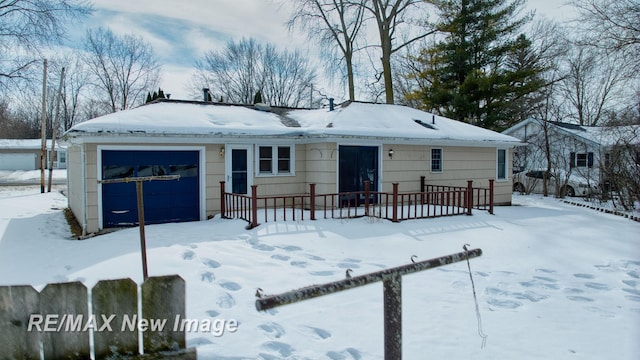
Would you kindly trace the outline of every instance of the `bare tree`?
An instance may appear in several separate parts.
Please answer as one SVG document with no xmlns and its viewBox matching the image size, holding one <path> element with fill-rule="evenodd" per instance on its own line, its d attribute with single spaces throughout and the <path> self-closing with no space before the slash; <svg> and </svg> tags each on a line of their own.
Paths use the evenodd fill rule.
<svg viewBox="0 0 640 360">
<path fill-rule="evenodd" d="M 308 59 L 303 56 L 297 51 L 292 52 L 288 51 L 278 52 L 276 48 L 271 45 L 267 45 L 263 54 L 264 81 L 262 93 L 263 98 L 272 105 L 279 106 L 299 107 L 307 101 L 309 85 L 315 81 L 315 73 L 310 64 Z"/>
<path fill-rule="evenodd" d="M 578 10 L 580 14 L 578 21 L 578 27 L 588 34 L 588 38 L 584 39 L 585 43 L 607 50 L 611 51 L 628 53 L 636 59 L 636 65 L 636 70 L 640 69 L 640 62 L 637 61 L 640 57 L 640 2 L 637 0 L 572 0 L 571 2 Z"/>
<path fill-rule="evenodd" d="M 123 110 L 142 103 L 148 90 L 156 88 L 159 78 L 160 66 L 157 61 L 151 45 L 139 37 L 132 35 L 117 36 L 109 28 L 88 29 L 85 40 L 84 45 L 86 55 L 84 59 L 93 78 L 93 84 L 97 90 L 98 96 L 104 98 L 109 113 Z"/>
<path fill-rule="evenodd" d="M 562 92 L 568 106 L 565 111 L 568 119 L 571 119 L 581 125 L 598 126 L 606 112 L 620 105 L 618 101 L 624 97 L 625 86 L 631 78 L 628 65 L 619 55 L 603 53 L 591 47 L 576 46 L 572 51 L 568 51 L 566 61 L 567 75 L 563 81 Z"/>
<path fill-rule="evenodd" d="M 603 137 L 613 139 L 613 143 L 606 149 L 600 165 L 602 170 L 605 185 L 606 195 L 616 195 L 611 197 L 614 201 L 618 200 L 620 205 L 626 210 L 634 209 L 636 202 L 640 203 L 640 125 L 626 125 L 606 127 L 603 133 Z"/>
<path fill-rule="evenodd" d="M 88 94 L 88 88 L 90 79 L 90 75 L 80 55 L 75 52 L 70 54 L 66 54 L 61 58 L 54 62 L 53 67 L 56 73 L 60 72 L 59 68 L 64 67 L 66 71 L 64 79 L 62 91 L 60 115 L 62 128 L 61 131 L 66 131 L 74 125 L 87 119 L 83 117 L 81 112 L 82 106 L 87 104 L 86 98 Z"/>
<path fill-rule="evenodd" d="M 239 42 L 229 41 L 225 49 L 207 52 L 202 59 L 196 61 L 197 71 L 192 81 L 193 92 L 205 87 L 210 89 L 214 100 L 221 99 L 226 102 L 246 104 L 252 103 L 257 92 L 261 92 L 263 100 L 275 106 L 288 106 L 293 107 L 301 105 L 307 98 L 307 91 L 312 85 L 315 80 L 315 73 L 308 60 L 298 52 L 279 51 L 271 44 L 264 46 L 252 39 L 243 39 Z"/>
<path fill-rule="evenodd" d="M 198 70 L 193 80 L 193 87 L 199 91 L 203 87 L 209 87 L 216 96 L 222 96 L 223 101 L 250 104 L 255 95 L 263 86 L 263 78 L 260 66 L 263 48 L 255 39 L 243 39 L 239 42 L 229 41 L 224 49 L 216 51 L 213 50 L 206 52 L 202 59 L 197 59 L 195 65 Z"/>
<path fill-rule="evenodd" d="M 387 104 L 394 104 L 394 93 L 392 63 L 391 59 L 392 55 L 405 47 L 418 40 L 422 39 L 431 34 L 435 33 L 435 30 L 426 30 L 424 24 L 418 24 L 420 17 L 420 13 L 426 4 L 425 0 L 370 0 L 359 3 L 357 2 L 353 3 L 361 6 L 371 14 L 377 28 L 379 37 L 381 55 L 380 59 L 382 67 L 382 77 L 384 80 L 384 87 Z M 416 27 L 416 25 L 422 25 L 415 36 L 411 36 L 409 31 L 404 27 Z M 404 36 L 401 40 L 400 36 Z"/>
<path fill-rule="evenodd" d="M 45 46 L 53 44 L 64 38 L 66 31 L 66 23 L 91 13 L 91 7 L 86 1 L 78 0 L 0 0 L 0 87 L 6 87 L 16 81 L 29 79 L 32 64 L 41 62 L 42 54 Z"/>
<path fill-rule="evenodd" d="M 322 53 L 331 60 L 337 60 L 339 65 L 344 60 L 344 68 L 348 86 L 349 100 L 355 100 L 354 61 L 354 55 L 357 50 L 356 43 L 363 25 L 364 15 L 364 0 L 353 1 L 341 0 L 293 0 L 296 9 L 287 24 L 290 30 L 297 26 L 307 31 L 308 39 L 318 39 L 322 47 Z"/>
</svg>

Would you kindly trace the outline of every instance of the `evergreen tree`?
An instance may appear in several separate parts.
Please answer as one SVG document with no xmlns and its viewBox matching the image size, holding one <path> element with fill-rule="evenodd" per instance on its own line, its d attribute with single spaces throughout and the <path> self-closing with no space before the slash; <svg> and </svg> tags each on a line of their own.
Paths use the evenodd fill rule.
<svg viewBox="0 0 640 360">
<path fill-rule="evenodd" d="M 418 59 L 425 67 L 418 75 L 422 80 L 420 83 L 429 85 L 412 94 L 411 98 L 421 100 L 423 108 L 456 119 L 494 130 L 501 130 L 520 120 L 519 112 L 523 107 L 523 102 L 530 100 L 528 96 L 544 85 L 538 75 L 543 71 L 532 56 L 531 42 L 523 35 L 518 33 L 521 27 L 530 20 L 530 16 L 516 18 L 517 13 L 523 5 L 524 0 L 515 0 L 509 4 L 508 0 L 434 0 L 433 3 L 439 8 L 440 16 L 439 31 L 444 34 L 444 38 L 432 47 L 423 50 Z"/>
<path fill-rule="evenodd" d="M 146 103 L 148 103 L 155 100 L 160 98 L 165 99 L 166 97 L 162 89 L 160 87 L 157 92 L 153 91 L 155 92 L 151 95 L 152 94 L 148 92 L 147 98 L 146 99 Z"/>
<path fill-rule="evenodd" d="M 254 104 L 261 103 L 263 102 L 261 92 L 262 91 L 258 90 L 255 95 L 254 98 Z"/>
</svg>

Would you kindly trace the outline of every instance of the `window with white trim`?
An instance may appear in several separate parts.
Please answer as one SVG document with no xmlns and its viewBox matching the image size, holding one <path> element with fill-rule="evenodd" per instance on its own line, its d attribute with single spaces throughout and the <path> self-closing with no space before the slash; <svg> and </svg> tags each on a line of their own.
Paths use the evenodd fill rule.
<svg viewBox="0 0 640 360">
<path fill-rule="evenodd" d="M 443 171 L 442 160 L 442 152 L 443 154 L 442 148 L 432 148 L 431 151 L 431 172 L 441 172 Z"/>
<path fill-rule="evenodd" d="M 497 171 L 496 178 L 499 180 L 506 180 L 507 178 L 507 153 L 506 149 L 498 149 L 497 152 Z"/>
<path fill-rule="evenodd" d="M 258 164 L 258 174 L 267 176 L 270 175 L 292 175 L 294 172 L 293 162 L 294 158 L 294 145 L 288 145 L 284 146 L 278 145 L 258 146 L 257 150 L 258 154 L 257 158 Z"/>
</svg>

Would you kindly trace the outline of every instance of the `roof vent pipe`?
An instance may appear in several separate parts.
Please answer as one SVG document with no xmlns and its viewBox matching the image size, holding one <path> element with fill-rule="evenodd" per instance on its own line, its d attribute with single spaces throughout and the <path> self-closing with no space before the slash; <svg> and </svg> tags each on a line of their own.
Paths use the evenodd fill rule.
<svg viewBox="0 0 640 360">
<path fill-rule="evenodd" d="M 334 98 L 329 98 L 329 111 L 333 111 L 334 109 Z"/>
<path fill-rule="evenodd" d="M 204 88 L 202 89 L 203 93 L 203 101 L 205 102 L 209 101 L 210 97 L 209 99 L 209 90 L 208 88 Z"/>
<path fill-rule="evenodd" d="M 435 115 L 432 114 L 432 124 L 435 124 Z"/>
</svg>

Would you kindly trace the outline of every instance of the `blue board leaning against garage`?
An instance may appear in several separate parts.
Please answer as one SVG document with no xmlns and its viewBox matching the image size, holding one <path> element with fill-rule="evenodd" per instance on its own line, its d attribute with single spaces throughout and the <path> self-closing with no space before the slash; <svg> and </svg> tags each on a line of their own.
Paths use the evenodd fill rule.
<svg viewBox="0 0 640 360">
<path fill-rule="evenodd" d="M 179 180 L 149 182 L 144 185 L 144 199 L 145 223 L 152 224 L 171 222 L 193 221 L 199 219 L 199 151 L 146 151 L 124 150 L 102 150 L 101 154 L 102 160 L 101 174 L 103 180 L 133 177 L 171 175 L 180 175 Z M 103 224 L 104 228 L 111 227 L 137 225 L 138 219 L 136 195 L 136 187 L 134 183 L 102 184 Z"/>
</svg>

